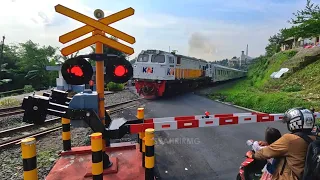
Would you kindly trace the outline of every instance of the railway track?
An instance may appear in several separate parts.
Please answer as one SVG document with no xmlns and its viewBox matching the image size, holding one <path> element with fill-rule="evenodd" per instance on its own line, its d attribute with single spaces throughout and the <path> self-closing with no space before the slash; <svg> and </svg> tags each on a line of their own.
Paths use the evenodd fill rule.
<svg viewBox="0 0 320 180">
<path fill-rule="evenodd" d="M 0 117 L 4 117 L 14 115 L 23 113 L 24 111 L 25 110 L 21 109 L 21 106 L 14 106 L 16 107 L 2 108 L 0 110 Z"/>
<path fill-rule="evenodd" d="M 1 108 L 0 111 L 0 117 L 4 117 L 20 114 L 24 113 L 24 110 L 20 108 L 22 107 L 20 106 L 14 106 L 16 107 L 5 108 Z M 107 109 L 112 108 L 117 106 L 125 104 L 136 101 L 143 99 L 144 98 L 136 98 L 138 99 L 134 99 L 132 100 L 126 101 L 119 103 L 114 104 L 107 106 L 104 107 Z"/>
<path fill-rule="evenodd" d="M 0 142 L 0 148 L 4 148 L 15 144 L 20 144 L 20 141 L 25 138 L 30 137 L 39 137 L 44 135 L 61 129 L 62 127 L 60 124 L 53 127 L 46 128 L 43 130 L 27 134 L 22 136 L 10 138 Z M 54 124 L 59 123 L 59 122 L 61 118 L 57 117 L 58 118 L 49 119 L 45 121 L 45 124 L 40 126 L 38 125 L 30 124 L 1 131 L 0 132 L 0 138 L 8 137 L 9 135 L 14 134 L 18 134 L 18 132 L 28 132 L 33 128 L 43 128 L 44 125 L 50 125 Z M 133 107 L 138 106 L 138 104 L 129 105 L 124 107 L 116 108 L 118 106 L 125 105 L 129 103 L 134 102 L 144 98 L 140 98 L 136 99 L 111 105 L 105 107 L 110 110 L 110 115 L 113 114 L 120 112 L 124 110 L 129 109 Z"/>
</svg>

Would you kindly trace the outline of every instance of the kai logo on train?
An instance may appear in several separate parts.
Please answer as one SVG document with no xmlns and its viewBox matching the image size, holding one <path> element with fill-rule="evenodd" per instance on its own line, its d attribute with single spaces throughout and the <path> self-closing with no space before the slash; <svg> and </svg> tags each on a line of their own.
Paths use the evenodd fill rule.
<svg viewBox="0 0 320 180">
<path fill-rule="evenodd" d="M 168 68 L 167 71 L 167 75 L 174 75 L 174 68 Z"/>
<path fill-rule="evenodd" d="M 142 69 L 143 73 L 151 73 L 149 74 L 153 73 L 153 67 L 143 67 L 143 71 Z"/>
</svg>

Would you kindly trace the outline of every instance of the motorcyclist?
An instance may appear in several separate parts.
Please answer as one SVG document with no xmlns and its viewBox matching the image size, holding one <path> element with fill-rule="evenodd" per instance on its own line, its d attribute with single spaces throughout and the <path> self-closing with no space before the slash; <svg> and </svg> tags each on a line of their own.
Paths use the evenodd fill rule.
<svg viewBox="0 0 320 180">
<path fill-rule="evenodd" d="M 248 157 L 259 160 L 263 160 L 272 158 L 279 158 L 279 164 L 278 165 L 273 175 L 272 179 L 277 180 L 297 180 L 301 178 L 303 173 L 305 161 L 306 152 L 307 152 L 308 145 L 302 138 L 292 133 L 301 132 L 308 134 L 315 141 L 315 137 L 311 133 L 313 127 L 315 123 L 315 119 L 313 113 L 309 110 L 305 108 L 293 108 L 286 111 L 283 120 L 283 122 L 287 124 L 287 128 L 291 133 L 284 134 L 281 138 L 276 141 L 268 146 L 258 151 L 253 154 L 251 152 L 247 154 Z M 284 157 L 280 159 L 279 157 Z"/>
</svg>

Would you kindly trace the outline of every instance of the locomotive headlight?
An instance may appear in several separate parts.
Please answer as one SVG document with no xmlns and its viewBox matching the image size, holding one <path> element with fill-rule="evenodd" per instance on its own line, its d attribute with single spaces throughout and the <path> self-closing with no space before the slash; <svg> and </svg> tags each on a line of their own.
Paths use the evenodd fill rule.
<svg viewBox="0 0 320 180">
<path fill-rule="evenodd" d="M 160 84 L 162 82 L 160 81 L 156 81 Z"/>
</svg>

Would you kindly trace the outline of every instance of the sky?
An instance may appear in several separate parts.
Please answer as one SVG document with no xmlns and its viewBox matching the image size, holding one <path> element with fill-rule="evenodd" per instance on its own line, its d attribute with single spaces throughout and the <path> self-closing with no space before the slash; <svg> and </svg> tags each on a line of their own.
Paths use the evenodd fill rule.
<svg viewBox="0 0 320 180">
<path fill-rule="evenodd" d="M 41 45 L 49 45 L 61 48 L 66 47 L 78 41 L 91 36 L 91 33 L 65 44 L 59 43 L 59 36 L 85 25 L 84 24 L 61 14 L 55 12 L 54 6 L 60 4 L 95 19 L 93 13 L 95 9 L 102 9 L 107 16 L 130 7 L 132 7 L 135 11 L 134 15 L 109 25 L 110 26 L 134 37 L 136 41 L 133 45 L 120 40 L 120 42 L 133 48 L 135 53 L 130 56 L 131 60 L 143 50 L 150 49 L 157 49 L 167 51 L 176 49 L 178 54 L 200 58 L 210 61 L 220 60 L 241 55 L 241 51 L 245 51 L 248 43 L 249 49 L 249 56 L 256 57 L 265 53 L 265 47 L 268 43 L 268 38 L 279 31 L 279 29 L 291 26 L 287 21 L 294 16 L 291 14 L 305 7 L 306 0 L 152 0 L 63 0 L 1 0 L 0 13 L 0 36 L 5 35 L 5 44 L 25 42 L 30 40 Z M 90 52 L 91 48 L 86 48 L 81 50 L 79 54 L 84 54 Z M 316 3 L 320 3 L 320 0 L 312 0 Z"/>
</svg>

